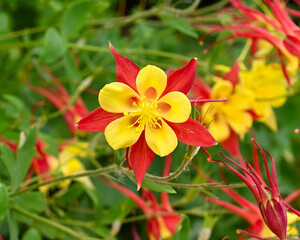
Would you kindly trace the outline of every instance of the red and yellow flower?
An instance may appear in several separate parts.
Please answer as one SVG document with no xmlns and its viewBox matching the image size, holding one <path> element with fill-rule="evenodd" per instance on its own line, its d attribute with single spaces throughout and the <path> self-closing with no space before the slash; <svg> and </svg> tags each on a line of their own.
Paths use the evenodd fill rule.
<svg viewBox="0 0 300 240">
<path fill-rule="evenodd" d="M 193 87 L 194 97 L 200 98 L 207 98 L 215 100 L 223 100 L 225 101 L 213 103 L 207 102 L 201 106 L 201 119 L 205 125 L 208 125 L 208 129 L 215 139 L 222 144 L 223 147 L 235 157 L 240 155 L 238 143 L 238 136 L 243 136 L 251 127 L 253 122 L 253 118 L 249 111 L 251 109 L 252 95 L 245 91 L 239 91 L 238 87 L 239 77 L 238 79 L 239 66 L 238 61 L 225 75 L 224 77 L 214 77 L 215 84 L 210 88 L 201 80 L 197 78 Z"/>
<path fill-rule="evenodd" d="M 118 54 L 115 50 L 112 45 L 109 45 L 116 61 L 117 73 L 117 81 L 106 85 L 100 90 L 98 99 L 100 106 L 78 122 L 77 126 L 79 130 L 88 131 L 97 131 L 104 132 L 105 137 L 110 146 L 115 150 L 122 148 L 130 149 L 127 155 L 129 165 L 133 170 L 135 174 L 138 187 L 140 187 L 146 171 L 153 159 L 155 154 L 163 157 L 169 154 L 176 148 L 178 140 L 190 145 L 208 147 L 216 144 L 214 139 L 203 125 L 189 117 L 191 110 L 191 105 L 189 100 L 185 95 L 190 89 L 193 83 L 197 63 L 197 59 L 192 59 L 188 64 L 180 69 L 176 70 L 167 76 L 165 72 L 156 66 L 149 65 L 141 69 L 128 59 Z"/>
<path fill-rule="evenodd" d="M 235 22 L 231 25 L 226 26 L 214 27 L 212 32 L 221 31 L 225 29 L 230 29 L 235 33 L 223 40 L 242 37 L 252 40 L 252 54 L 257 57 L 267 57 L 274 48 L 278 53 L 283 71 L 289 85 L 291 82 L 290 77 L 295 75 L 299 69 L 300 45 L 300 29 L 292 20 L 289 15 L 290 14 L 300 17 L 299 11 L 289 9 L 279 0 L 264 0 L 266 5 L 267 13 L 262 12 L 249 7 L 241 0 L 229 0 L 233 8 L 239 11 L 240 15 L 232 14 L 232 7 L 228 13 L 232 15 Z"/>
<path fill-rule="evenodd" d="M 282 69 L 279 64 L 274 63 L 266 64 L 265 61 L 257 60 L 253 61 L 251 70 L 243 70 L 239 71 L 240 83 L 240 90 L 248 92 L 253 97 L 253 101 L 251 103 L 251 110 L 255 115 L 255 121 L 263 122 L 274 131 L 278 130 L 275 116 L 273 108 L 277 108 L 281 106 L 286 102 L 287 96 L 287 86 Z"/>
</svg>

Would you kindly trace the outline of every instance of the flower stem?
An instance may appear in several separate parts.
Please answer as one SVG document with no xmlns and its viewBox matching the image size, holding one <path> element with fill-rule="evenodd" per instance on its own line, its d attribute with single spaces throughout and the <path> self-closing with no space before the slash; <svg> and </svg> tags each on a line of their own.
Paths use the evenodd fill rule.
<svg viewBox="0 0 300 240">
<path fill-rule="evenodd" d="M 192 12 L 197 8 L 201 1 L 202 0 L 195 0 L 190 6 L 185 9 L 169 8 L 164 9 L 166 10 L 166 11 L 178 14 L 188 14 Z"/>
<path fill-rule="evenodd" d="M 158 177 L 153 175 L 147 174 L 145 176 L 146 179 L 149 180 L 159 180 L 159 182 L 164 181 L 170 181 L 177 177 L 182 173 L 193 158 L 197 153 L 201 147 L 189 146 L 187 147 L 187 151 L 181 164 L 175 172 L 171 173 L 167 176 L 163 177 Z"/>
<path fill-rule="evenodd" d="M 28 191 L 34 190 L 42 186 L 43 186 L 59 182 L 66 180 L 71 180 L 83 177 L 98 175 L 106 174 L 117 170 L 118 168 L 118 166 L 114 165 L 94 170 L 89 170 L 79 173 L 71 175 L 58 177 L 53 179 L 35 184 L 28 187 L 9 194 L 9 197 L 14 197 Z"/>
</svg>

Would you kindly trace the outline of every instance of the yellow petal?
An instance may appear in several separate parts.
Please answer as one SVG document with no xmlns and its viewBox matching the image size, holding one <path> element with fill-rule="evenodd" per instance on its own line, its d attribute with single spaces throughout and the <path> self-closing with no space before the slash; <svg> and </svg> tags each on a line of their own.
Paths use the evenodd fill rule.
<svg viewBox="0 0 300 240">
<path fill-rule="evenodd" d="M 228 108 L 232 108 L 230 107 L 237 108 L 243 110 L 247 110 L 251 108 L 251 106 L 255 100 L 255 97 L 252 92 L 245 89 L 240 88 L 239 83 L 236 87 L 236 89 L 235 93 L 228 97 L 226 102 L 223 104 L 228 106 Z"/>
<path fill-rule="evenodd" d="M 116 113 L 120 113 L 129 112 L 135 109 L 134 105 L 133 107 L 133 102 L 138 102 L 140 98 L 138 94 L 131 88 L 127 85 L 123 83 L 118 82 L 114 82 L 106 85 L 100 90 L 98 98 L 100 106 L 106 111 L 109 112 Z"/>
<path fill-rule="evenodd" d="M 265 102 L 271 104 L 273 108 L 274 107 L 276 108 L 281 106 L 285 103 L 286 99 L 287 91 L 286 87 L 283 86 L 278 84 L 269 84 L 259 89 L 257 89 L 257 100 Z"/>
<path fill-rule="evenodd" d="M 141 134 L 141 131 L 137 131 L 136 127 L 130 125 L 134 124 L 134 117 L 130 116 L 125 116 L 111 122 L 105 129 L 104 134 L 107 141 L 110 146 L 115 150 L 119 149 L 120 148 L 124 148 L 129 147 L 136 143 Z"/>
<path fill-rule="evenodd" d="M 167 77 L 164 71 L 157 67 L 152 65 L 147 65 L 147 66 L 141 69 L 138 74 L 136 81 L 137 89 L 141 96 L 146 96 L 148 100 L 149 99 L 155 100 L 158 99 L 165 89 L 167 84 Z"/>
<path fill-rule="evenodd" d="M 236 109 L 231 109 L 231 113 L 225 116 L 228 122 L 231 127 L 236 133 L 241 135 L 246 133 L 250 128 L 252 125 L 253 121 L 252 117 L 248 112 L 240 111 Z"/>
<path fill-rule="evenodd" d="M 201 118 L 205 124 L 207 124 L 211 122 L 215 118 L 217 114 L 221 112 L 220 110 L 224 105 L 225 104 L 221 102 L 219 103 L 206 103 L 202 106 L 201 111 Z"/>
<path fill-rule="evenodd" d="M 160 115 L 165 119 L 171 122 L 177 123 L 181 123 L 187 121 L 190 115 L 191 111 L 191 105 L 189 99 L 184 94 L 180 92 L 175 91 L 169 93 L 165 95 L 157 102 L 159 111 L 160 111 Z"/>
<path fill-rule="evenodd" d="M 233 87 L 231 82 L 223 80 L 218 80 L 213 87 L 211 95 L 212 100 L 213 99 L 222 99 L 227 97 L 232 93 Z"/>
<path fill-rule="evenodd" d="M 216 140 L 218 142 L 222 142 L 229 138 L 230 132 L 230 130 L 228 125 L 226 121 L 222 115 L 219 115 L 217 118 L 210 123 L 208 129 L 209 131 Z"/>
<path fill-rule="evenodd" d="M 177 138 L 175 133 L 174 132 L 165 121 L 161 120 L 161 128 L 157 127 L 158 128 L 151 128 L 147 126 L 145 130 L 145 135 L 146 141 L 151 150 L 158 155 L 162 157 L 167 155 L 171 153 L 176 147 L 177 145 Z"/>
<path fill-rule="evenodd" d="M 262 119 L 259 118 L 258 121 L 261 121 L 265 123 L 272 131 L 276 132 L 277 130 L 277 124 L 276 117 L 274 111 L 271 106 L 268 106 L 269 111 L 268 112 L 266 115 L 266 117 Z"/>
</svg>

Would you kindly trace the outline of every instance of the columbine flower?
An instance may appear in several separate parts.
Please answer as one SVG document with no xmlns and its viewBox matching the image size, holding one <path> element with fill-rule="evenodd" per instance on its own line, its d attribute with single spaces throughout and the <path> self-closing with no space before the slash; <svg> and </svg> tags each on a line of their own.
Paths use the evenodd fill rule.
<svg viewBox="0 0 300 240">
<path fill-rule="evenodd" d="M 185 95 L 190 89 L 194 79 L 197 60 L 193 59 L 184 67 L 173 72 L 167 76 L 164 71 L 155 66 L 149 65 L 141 69 L 128 59 L 117 54 L 112 45 L 110 45 L 111 50 L 115 58 L 117 67 L 117 81 L 106 85 L 99 91 L 99 103 L 101 107 L 96 109 L 79 121 L 77 126 L 79 130 L 90 131 L 104 131 L 105 138 L 111 147 L 115 150 L 122 148 L 131 148 L 127 159 L 135 174 L 138 187 L 140 187 L 143 178 L 147 169 L 151 163 L 155 154 L 162 156 L 166 156 L 176 148 L 178 140 L 190 145 L 209 147 L 215 144 L 216 142 L 204 126 L 189 117 L 191 110 L 191 105 L 188 99 Z"/>
<path fill-rule="evenodd" d="M 223 78 L 218 77 L 214 77 L 215 83 L 210 91 L 207 87 L 203 87 L 204 83 L 199 79 L 195 82 L 193 89 L 195 97 L 201 97 L 219 100 L 225 99 L 225 102 L 209 103 L 204 103 L 201 108 L 201 117 L 204 124 L 208 124 L 208 129 L 217 141 L 221 143 L 223 147 L 227 150 L 234 156 L 238 156 L 239 154 L 238 140 L 237 135 L 244 135 L 252 125 L 253 120 L 251 115 L 248 111 L 251 106 L 252 96 L 245 92 L 237 91 L 236 86 L 238 82 L 238 72 L 239 66 L 237 62 L 234 66 Z M 206 88 L 206 92 L 202 90 Z"/>
<path fill-rule="evenodd" d="M 53 73 L 52 73 L 46 68 L 43 69 L 48 73 L 56 87 L 56 88 L 45 88 L 38 87 L 34 85 L 28 81 L 26 83 L 29 88 L 48 99 L 58 110 L 63 110 L 69 105 L 71 100 L 69 94 Z M 80 96 L 78 97 L 74 105 L 70 106 L 64 111 L 63 116 L 67 124 L 69 130 L 72 135 L 76 135 L 76 130 L 75 123 L 83 117 L 88 114 L 88 111 Z"/>
<path fill-rule="evenodd" d="M 297 11 L 290 11 L 278 0 L 266 0 L 264 1 L 269 8 L 267 14 L 264 13 L 251 8 L 244 4 L 242 0 L 229 0 L 234 8 L 240 11 L 241 16 L 232 15 L 235 19 L 235 25 L 216 27 L 211 32 L 220 31 L 226 29 L 231 29 L 235 34 L 223 40 L 241 37 L 251 39 L 253 44 L 252 49 L 253 54 L 259 54 L 259 57 L 265 57 L 265 54 L 269 54 L 272 48 L 277 50 L 281 63 L 284 75 L 290 85 L 290 75 L 292 76 L 296 74 L 299 68 L 299 63 L 300 51 L 299 28 L 291 19 L 287 12 L 294 13 Z M 262 49 L 258 49 L 262 43 L 263 46 L 270 45 L 266 48 Z M 233 13 L 229 10 L 229 14 Z M 283 63 L 285 59 L 287 63 Z"/>
<path fill-rule="evenodd" d="M 54 156 L 49 156 L 49 162 L 51 171 L 55 171 L 59 170 L 64 176 L 68 176 L 74 174 L 85 171 L 85 166 L 81 163 L 80 158 L 94 157 L 95 153 L 89 149 L 89 144 L 86 142 L 74 141 L 73 140 L 63 143 L 60 147 L 60 149 L 58 158 L 52 157 Z M 82 182 L 88 187 L 92 189 L 94 188 L 94 186 L 88 177 L 78 178 L 78 181 Z M 62 188 L 68 187 L 72 180 L 65 180 L 58 185 Z"/>
<path fill-rule="evenodd" d="M 248 92 L 253 96 L 253 100 L 251 104 L 251 110 L 254 112 L 256 121 L 264 122 L 268 126 L 273 130 L 277 130 L 277 127 L 275 115 L 273 109 L 282 106 L 285 102 L 287 93 L 286 84 L 282 70 L 279 64 L 274 63 L 268 64 L 261 60 L 257 60 L 253 62 L 252 69 L 247 71 L 243 70 L 239 72 L 240 82 L 240 89 Z"/>
<path fill-rule="evenodd" d="M 282 198 L 279 192 L 276 173 L 275 162 L 272 156 L 268 153 L 266 154 L 270 157 L 272 164 L 272 173 L 270 173 L 268 165 L 267 158 L 265 153 L 254 139 L 252 140 L 257 146 L 260 150 L 263 156 L 266 172 L 270 187 L 265 183 L 259 173 L 246 161 L 246 168 L 238 164 L 232 160 L 221 153 L 221 155 L 243 171 L 244 175 L 239 172 L 228 164 L 222 161 L 214 159 L 211 161 L 214 161 L 222 163 L 226 166 L 244 182 L 249 188 L 253 194 L 258 204 L 259 209 L 262 217 L 265 223 L 272 232 L 281 240 L 287 240 L 287 210 L 289 210 L 295 214 L 300 217 L 300 212 L 299 212 L 287 204 Z M 260 239 L 266 239 L 241 230 L 237 231 L 251 236 Z"/>
</svg>

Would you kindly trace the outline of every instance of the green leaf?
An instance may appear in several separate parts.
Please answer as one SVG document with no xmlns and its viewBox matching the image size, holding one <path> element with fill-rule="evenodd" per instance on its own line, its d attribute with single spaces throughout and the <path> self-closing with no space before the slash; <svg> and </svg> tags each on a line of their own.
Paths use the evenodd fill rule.
<svg viewBox="0 0 300 240">
<path fill-rule="evenodd" d="M 46 207 L 47 203 L 47 202 L 42 193 L 40 192 L 28 192 L 18 196 L 14 197 L 12 201 L 17 206 L 28 211 L 38 213 L 43 212 Z"/>
<path fill-rule="evenodd" d="M 175 29 L 186 35 L 190 36 L 194 38 L 198 38 L 198 34 L 197 33 L 191 24 L 185 19 L 172 16 L 162 15 L 164 16 L 160 16 L 161 20 L 166 24 Z"/>
<path fill-rule="evenodd" d="M 4 12 L 0 12 L 0 33 L 7 32 L 10 28 L 10 19 L 8 14 Z"/>
<path fill-rule="evenodd" d="M 19 229 L 17 221 L 13 218 L 11 211 L 8 210 L 7 212 L 7 216 L 9 229 L 9 240 L 16 240 L 20 239 L 18 237 L 19 233 Z"/>
<path fill-rule="evenodd" d="M 1 143 L 0 146 L 1 151 L 2 155 L 2 160 L 12 180 L 13 176 L 14 178 L 13 171 L 13 170 L 15 166 L 15 158 L 14 154 L 10 148 L 6 145 L 3 143 Z"/>
<path fill-rule="evenodd" d="M 114 153 L 114 162 L 119 165 L 119 164 L 123 163 L 122 162 L 125 158 L 125 149 L 117 149 L 119 150 L 115 150 Z"/>
<path fill-rule="evenodd" d="M 56 29 L 52 28 L 49 28 L 46 32 L 44 37 L 42 50 L 40 60 L 42 64 L 50 64 L 54 62 L 63 56 L 64 51 L 63 40 L 59 33 Z"/>
<path fill-rule="evenodd" d="M 5 94 L 3 98 L 8 102 L 4 104 L 3 105 L 7 115 L 14 118 L 17 118 L 21 116 L 25 116 L 29 115 L 28 109 L 27 109 L 22 100 L 17 97 L 13 95 L 7 94 Z"/>
<path fill-rule="evenodd" d="M 16 190 L 24 179 L 29 169 L 33 157 L 36 152 L 36 140 L 37 130 L 35 125 L 32 125 L 26 135 L 24 132 L 21 132 L 19 144 L 19 147 L 16 158 L 16 163 L 13 170 L 12 186 L 12 190 Z"/>
<path fill-rule="evenodd" d="M 36 230 L 36 229 L 32 228 L 27 231 L 25 233 L 22 238 L 22 240 L 42 240 L 41 234 Z"/>
<path fill-rule="evenodd" d="M 49 154 L 57 158 L 58 158 L 58 145 L 55 140 L 52 136 L 40 133 L 38 135 L 42 140 L 44 142 L 47 144 L 46 148 L 43 149 L 44 152 Z"/>
<path fill-rule="evenodd" d="M 66 10 L 62 18 L 61 28 L 63 37 L 67 39 L 68 38 L 73 36 L 82 28 L 84 24 L 87 19 L 89 12 L 94 8 L 97 1 L 89 0 L 79 0 L 70 4 Z"/>
<path fill-rule="evenodd" d="M 69 80 L 72 92 L 73 91 L 74 91 L 76 87 L 76 81 L 81 81 L 81 78 L 80 73 L 77 68 L 74 60 L 72 56 L 68 53 L 67 52 L 64 56 L 64 63 Z"/>
<path fill-rule="evenodd" d="M 182 217 L 182 221 L 180 222 L 176 228 L 176 232 L 173 237 L 172 239 L 175 240 L 187 240 L 189 236 L 190 228 L 190 221 L 187 215 L 183 214 L 180 216 Z"/>
<path fill-rule="evenodd" d="M 144 179 L 142 183 L 142 187 L 146 188 L 152 191 L 161 192 L 171 193 L 173 194 L 177 192 L 170 186 L 152 182 L 145 179 Z"/>
<path fill-rule="evenodd" d="M 113 207 L 109 209 L 109 211 L 101 217 L 101 222 L 104 223 L 108 224 L 114 222 L 116 219 L 121 220 L 125 218 L 131 211 L 135 203 L 129 198 L 127 198 L 121 202 Z"/>
<path fill-rule="evenodd" d="M 73 201 L 77 198 L 83 193 L 84 189 L 83 184 L 78 182 L 73 185 L 58 199 L 59 202 L 64 203 L 64 204 L 69 203 Z"/>
<path fill-rule="evenodd" d="M 8 191 L 6 185 L 5 185 L 1 183 L 0 184 L 0 224 L 1 222 L 4 218 L 6 214 L 8 202 Z"/>
</svg>

